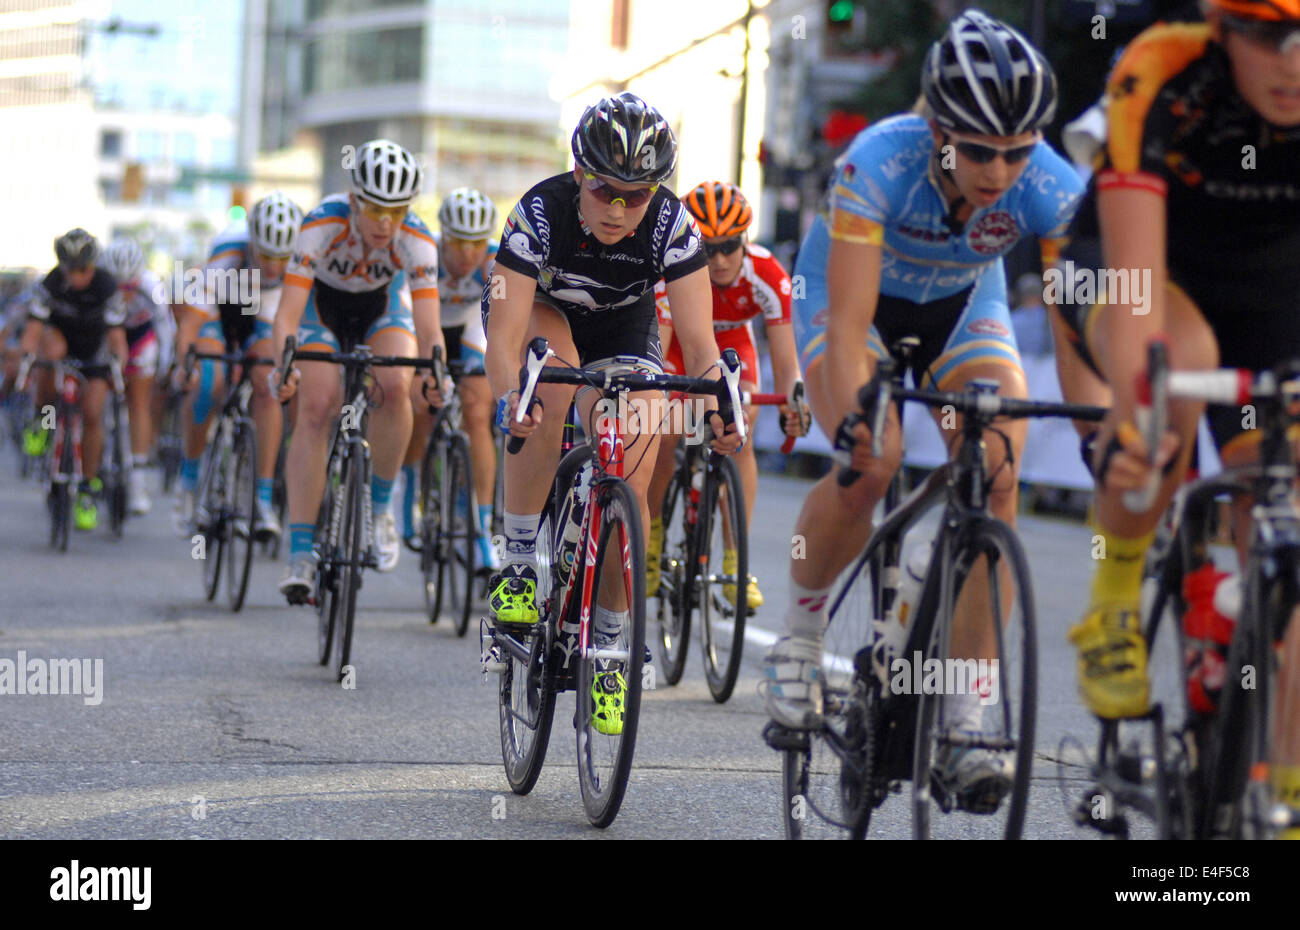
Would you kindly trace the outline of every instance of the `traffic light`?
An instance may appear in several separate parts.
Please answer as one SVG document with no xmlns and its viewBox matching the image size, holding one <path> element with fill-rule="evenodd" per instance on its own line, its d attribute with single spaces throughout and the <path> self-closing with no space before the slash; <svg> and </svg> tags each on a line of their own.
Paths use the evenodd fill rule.
<svg viewBox="0 0 1300 930">
<path fill-rule="evenodd" d="M 863 52 L 866 33 L 866 10 L 864 0 L 826 0 L 824 30 L 825 39 L 823 52 L 829 57 L 851 55 Z"/>
<path fill-rule="evenodd" d="M 123 171 L 122 188 L 122 201 L 128 203 L 135 203 L 141 199 L 144 188 L 144 175 L 142 163 L 134 162 L 125 163 Z"/>
<path fill-rule="evenodd" d="M 228 211 L 228 221 L 231 223 L 237 223 L 246 220 L 246 207 L 247 191 L 245 187 L 241 186 L 234 186 L 232 189 L 231 200 L 231 205 Z"/>
</svg>

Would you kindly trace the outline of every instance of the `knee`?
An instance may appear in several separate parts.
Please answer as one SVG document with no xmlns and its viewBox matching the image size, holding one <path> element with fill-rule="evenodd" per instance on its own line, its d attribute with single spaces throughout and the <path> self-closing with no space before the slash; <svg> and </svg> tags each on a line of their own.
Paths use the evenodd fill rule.
<svg viewBox="0 0 1300 930">
<path fill-rule="evenodd" d="M 380 408 L 390 415 L 396 415 L 397 410 L 410 408 L 410 403 L 403 403 L 410 391 L 412 380 L 409 372 L 398 369 L 380 369 L 376 374 L 376 381 L 382 393 L 383 402 Z"/>
</svg>

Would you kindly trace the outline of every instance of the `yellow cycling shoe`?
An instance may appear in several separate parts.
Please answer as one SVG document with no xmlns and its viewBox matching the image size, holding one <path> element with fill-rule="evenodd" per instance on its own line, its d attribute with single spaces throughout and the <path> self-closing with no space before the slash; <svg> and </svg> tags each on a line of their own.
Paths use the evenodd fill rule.
<svg viewBox="0 0 1300 930">
<path fill-rule="evenodd" d="M 746 599 L 747 611 L 751 612 L 763 604 L 763 596 L 757 586 L 756 578 L 751 575 L 748 580 L 746 591 Z M 724 551 L 723 568 L 723 574 L 733 576 L 737 574 L 738 566 L 737 550 L 727 549 Z M 734 602 L 736 595 L 736 588 L 734 584 L 723 584 L 723 598 L 729 602 Z"/>
<path fill-rule="evenodd" d="M 498 621 L 505 623 L 529 624 L 538 623 L 539 613 L 536 598 L 537 577 L 534 569 L 527 565 L 506 565 L 493 580 L 492 590 L 489 600 L 489 607 Z"/>
<path fill-rule="evenodd" d="M 592 706 L 592 723 L 596 731 L 604 735 L 622 735 L 626 708 L 627 685 L 622 673 L 611 670 L 598 673 L 593 681 L 591 690 Z"/>
<path fill-rule="evenodd" d="M 647 598 L 656 597 L 660 586 L 661 570 L 661 558 L 664 534 L 662 518 L 651 519 L 649 537 L 646 549 L 646 577 L 645 592 Z"/>
<path fill-rule="evenodd" d="M 1082 621 L 1069 629 L 1068 639 L 1078 650 L 1078 679 L 1080 695 L 1087 708 L 1098 717 L 1110 719 L 1140 716 L 1149 709 L 1149 683 L 1147 673 L 1147 649 L 1140 627 L 1140 619 L 1137 609 L 1119 605 L 1110 605 L 1089 612 Z"/>
</svg>

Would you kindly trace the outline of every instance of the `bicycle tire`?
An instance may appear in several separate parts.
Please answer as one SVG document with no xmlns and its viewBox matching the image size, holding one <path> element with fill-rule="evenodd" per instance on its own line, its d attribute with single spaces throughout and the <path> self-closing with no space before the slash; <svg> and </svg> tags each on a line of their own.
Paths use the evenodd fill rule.
<svg viewBox="0 0 1300 930">
<path fill-rule="evenodd" d="M 737 466 L 730 457 L 713 456 L 713 478 L 706 477 L 696 540 L 697 564 L 702 569 L 692 602 L 700 611 L 699 628 L 706 683 L 715 702 L 724 704 L 733 693 L 742 660 L 747 612 L 748 560 L 747 529 L 743 491 Z M 723 567 L 725 546 L 724 515 L 730 521 L 737 557 L 734 591 L 728 598 Z"/>
<path fill-rule="evenodd" d="M 127 514 L 127 467 L 124 446 L 126 440 L 123 421 L 122 398 L 114 392 L 111 399 L 112 414 L 112 449 L 110 458 L 109 481 L 105 483 L 106 495 L 108 503 L 110 528 L 112 535 L 117 538 L 122 537 Z"/>
<path fill-rule="evenodd" d="M 337 569 L 340 534 L 334 528 L 334 513 L 345 504 L 341 494 L 341 459 L 337 452 L 338 442 L 336 437 L 327 463 L 326 482 L 314 536 L 318 558 L 314 595 L 317 609 L 318 663 L 322 666 L 328 665 L 332 652 L 335 624 L 338 612 L 337 583 Z"/>
<path fill-rule="evenodd" d="M 548 749 L 556 702 L 558 657 L 554 648 L 554 633 L 562 627 L 562 567 L 558 553 L 567 515 L 564 511 L 572 482 L 581 464 L 589 459 L 590 451 L 585 446 L 581 452 L 570 451 L 560 463 L 539 523 L 538 541 L 539 575 L 538 603 L 546 612 L 534 629 L 528 631 L 529 645 L 528 662 L 521 662 L 512 653 L 505 656 L 506 669 L 500 675 L 498 698 L 502 756 L 508 781 L 514 794 L 525 795 L 533 789 L 540 774 Z"/>
<path fill-rule="evenodd" d="M 1006 564 L 1012 596 L 1008 619 L 1003 623 L 1004 610 L 994 609 L 997 668 L 994 672 L 1002 729 L 987 737 L 985 713 L 979 731 L 986 734 L 975 748 L 1001 747 L 1001 751 L 1014 754 L 1010 785 L 1004 797 L 994 799 L 996 777 L 968 786 L 965 798 L 942 783 L 936 772 L 941 743 L 958 745 L 956 736 L 940 735 L 947 722 L 946 695 L 927 693 L 924 684 L 917 699 L 912 780 L 913 836 L 917 839 L 930 839 L 935 825 L 934 808 L 977 813 L 978 827 L 1000 833 L 1003 839 L 1019 839 L 1023 830 L 1034 750 L 1037 667 L 1034 602 L 1028 562 L 1014 530 L 997 520 L 981 516 L 960 527 L 958 538 L 936 543 L 938 578 L 933 565 L 915 616 L 918 624 L 932 617 L 924 659 L 938 658 L 944 667 L 945 686 L 948 666 L 957 669 L 960 660 L 968 677 L 972 672 L 963 659 L 948 663 L 951 624 L 938 622 L 941 617 L 952 616 L 966 582 L 974 575 L 981 556 L 989 582 L 990 602 L 1001 605 L 1004 585 L 996 563 Z M 941 834 L 960 829 L 963 837 L 976 830 L 975 820 L 967 819 L 961 825 L 945 823 Z M 933 613 L 927 610 L 927 601 L 937 602 Z M 1005 822 L 993 816 L 1005 809 Z"/>
<path fill-rule="evenodd" d="M 180 415 L 180 395 L 169 390 L 164 405 L 164 414 L 159 436 L 158 453 L 159 463 L 161 467 L 161 484 L 164 495 L 170 495 L 173 491 L 179 473 L 181 462 Z"/>
<path fill-rule="evenodd" d="M 422 461 L 420 475 L 420 490 L 421 512 L 420 532 L 421 536 L 420 565 L 424 591 L 425 607 L 430 624 L 435 624 L 440 620 L 441 606 L 441 581 L 439 575 L 440 556 L 438 550 L 441 538 L 442 510 L 442 477 L 444 470 L 444 442 L 438 435 L 439 429 L 436 424 Z"/>
<path fill-rule="evenodd" d="M 72 434 L 67 418 L 70 413 L 60 401 L 56 421 L 56 433 L 51 439 L 51 458 L 53 449 L 59 450 L 57 467 L 51 470 L 51 494 L 50 498 L 51 520 L 51 544 L 57 551 L 66 552 L 71 529 L 72 493 L 72 483 L 75 477 L 75 451 Z"/>
<path fill-rule="evenodd" d="M 668 685 L 676 686 L 683 676 L 689 647 L 691 612 L 686 606 L 688 566 L 690 562 L 690 532 L 687 527 L 690 478 L 683 468 L 676 468 L 665 490 L 661 511 L 663 535 L 660 558 L 660 585 L 654 599 L 656 603 L 655 616 L 658 628 L 657 643 L 663 677 Z"/>
<path fill-rule="evenodd" d="M 364 556 L 364 494 L 370 493 L 365 459 L 360 444 L 355 444 L 346 454 L 344 467 L 346 475 L 346 504 L 341 525 L 342 561 L 338 578 L 338 614 L 334 624 L 335 644 L 334 666 L 338 680 L 342 681 L 350 664 L 357 595 L 361 582 L 361 561 Z"/>
<path fill-rule="evenodd" d="M 219 585 L 224 551 L 224 534 L 221 530 L 221 522 L 224 518 L 225 507 L 224 470 L 223 459 L 227 456 L 223 447 L 223 433 L 219 426 L 216 438 L 204 454 L 195 513 L 206 512 L 207 516 L 206 526 L 198 525 L 196 515 L 196 530 L 203 542 L 202 576 L 205 598 L 209 601 L 214 600 Z"/>
<path fill-rule="evenodd" d="M 475 530 L 473 486 L 468 439 L 461 433 L 452 433 L 447 448 L 447 513 L 449 518 L 444 527 L 444 540 L 440 550 L 445 557 L 438 563 L 439 589 L 448 591 L 449 608 L 455 613 L 454 631 L 457 637 L 464 637 L 467 631 L 474 601 L 474 560 L 477 543 Z"/>
<path fill-rule="evenodd" d="M 615 820 L 624 798 L 634 756 L 641 700 L 645 623 L 644 569 L 644 541 L 637 498 L 624 480 L 606 478 L 597 483 L 596 492 L 600 512 L 591 603 L 596 606 L 604 582 L 603 571 L 607 557 L 628 553 L 620 578 L 629 610 L 615 646 L 627 654 L 622 673 L 615 668 L 598 669 L 595 656 L 580 657 L 577 687 L 577 745 L 580 787 L 588 820 L 595 826 L 604 828 Z M 620 734 L 602 734 L 596 729 L 592 693 L 598 674 L 606 685 L 611 682 L 610 673 L 622 674 L 626 688 L 622 730 Z M 595 639 L 595 619 L 591 620 L 593 646 Z"/>
<path fill-rule="evenodd" d="M 257 498 L 256 469 L 257 456 L 255 430 L 251 420 L 240 420 L 235 429 L 231 466 L 232 472 L 229 495 L 231 511 L 225 523 L 225 547 L 227 551 L 227 590 L 231 612 L 240 612 L 244 603 L 248 587 L 255 541 L 253 533 Z"/>
</svg>

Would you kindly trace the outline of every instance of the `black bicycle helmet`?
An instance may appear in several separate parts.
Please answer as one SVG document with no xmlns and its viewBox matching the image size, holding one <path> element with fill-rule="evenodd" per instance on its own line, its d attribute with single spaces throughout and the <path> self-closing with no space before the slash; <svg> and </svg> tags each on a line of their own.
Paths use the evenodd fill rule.
<svg viewBox="0 0 1300 930">
<path fill-rule="evenodd" d="M 922 90 L 938 124 L 955 131 L 1006 137 L 1039 130 L 1051 123 L 1056 111 L 1057 81 L 1050 65 L 1023 35 L 1010 26 L 975 9 L 968 9 L 952 21 L 946 34 L 931 46 L 922 70 Z"/>
<path fill-rule="evenodd" d="M 616 96 L 604 98 L 584 112 L 572 136 L 572 149 L 576 163 L 587 171 L 627 183 L 659 183 L 671 176 L 675 167 L 677 147 L 673 132 L 661 114 L 635 94 L 624 92 Z"/>
<path fill-rule="evenodd" d="M 94 264 L 99 257 L 100 249 L 97 239 L 82 228 L 74 228 L 56 239 L 54 245 L 59 265 L 65 268 L 81 268 Z"/>
</svg>

